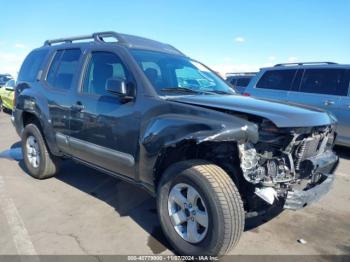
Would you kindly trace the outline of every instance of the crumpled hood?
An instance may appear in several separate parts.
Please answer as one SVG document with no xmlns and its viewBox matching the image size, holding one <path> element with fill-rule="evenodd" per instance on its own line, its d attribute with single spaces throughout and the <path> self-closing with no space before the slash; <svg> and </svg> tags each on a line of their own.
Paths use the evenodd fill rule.
<svg viewBox="0 0 350 262">
<path fill-rule="evenodd" d="M 229 110 L 258 116 L 271 120 L 277 127 L 303 127 L 320 126 L 334 124 L 336 120 L 333 116 L 322 110 L 312 107 L 281 102 L 270 100 L 259 99 L 237 95 L 187 95 L 185 96 L 167 97 L 168 100 L 189 104 L 207 107 L 208 108 Z"/>
</svg>

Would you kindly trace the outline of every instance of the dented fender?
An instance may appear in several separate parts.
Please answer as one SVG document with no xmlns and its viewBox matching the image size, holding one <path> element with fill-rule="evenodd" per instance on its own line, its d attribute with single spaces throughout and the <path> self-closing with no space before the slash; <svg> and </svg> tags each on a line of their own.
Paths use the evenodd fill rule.
<svg viewBox="0 0 350 262">
<path fill-rule="evenodd" d="M 253 143 L 257 142 L 258 138 L 258 131 L 256 125 L 245 120 L 235 117 L 236 121 L 231 117 L 230 121 L 225 121 L 200 117 L 198 116 L 180 116 L 173 114 L 167 114 L 153 120 L 144 134 L 142 138 L 142 144 L 151 152 L 157 151 L 163 147 L 170 146 L 184 140 L 194 140 L 197 144 L 210 141 L 214 142 L 219 141 L 249 141 Z"/>
<path fill-rule="evenodd" d="M 179 114 L 169 113 L 158 116 L 150 120 L 140 139 L 140 179 L 152 185 L 153 174 L 156 162 L 163 151 L 170 147 L 174 147 L 184 141 L 191 141 L 197 144 L 208 142 L 241 141 L 249 141 L 253 143 L 258 142 L 258 129 L 257 125 L 244 119 L 223 113 L 205 109 L 201 109 L 207 111 L 210 115 L 199 113 L 197 115 L 189 114 Z"/>
</svg>

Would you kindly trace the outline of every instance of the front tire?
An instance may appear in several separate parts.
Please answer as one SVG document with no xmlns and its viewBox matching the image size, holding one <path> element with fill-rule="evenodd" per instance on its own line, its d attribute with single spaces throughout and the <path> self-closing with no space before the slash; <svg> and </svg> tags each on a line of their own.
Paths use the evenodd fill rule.
<svg viewBox="0 0 350 262">
<path fill-rule="evenodd" d="M 41 133 L 39 128 L 34 124 L 29 124 L 25 126 L 22 135 L 22 149 L 24 161 L 26 167 L 32 177 L 39 179 L 43 179 L 48 178 L 54 176 L 58 172 L 59 168 L 59 159 L 51 154 L 48 150 L 43 137 Z"/>
<path fill-rule="evenodd" d="M 177 163 L 168 168 L 164 174 L 159 184 L 157 201 L 159 217 L 164 234 L 172 245 L 177 253 L 181 255 L 206 255 L 219 256 L 224 255 L 237 244 L 244 229 L 244 211 L 242 201 L 239 193 L 233 181 L 225 171 L 218 166 L 206 161 L 198 160 L 190 160 Z"/>
</svg>

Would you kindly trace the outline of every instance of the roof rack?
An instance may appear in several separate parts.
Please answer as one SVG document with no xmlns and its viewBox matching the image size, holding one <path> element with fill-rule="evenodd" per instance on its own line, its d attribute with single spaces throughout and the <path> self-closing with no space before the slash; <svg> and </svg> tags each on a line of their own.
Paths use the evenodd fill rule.
<svg viewBox="0 0 350 262">
<path fill-rule="evenodd" d="M 97 32 L 90 35 L 85 35 L 72 37 L 62 38 L 57 39 L 47 40 L 44 42 L 44 46 L 49 46 L 53 44 L 62 43 L 73 43 L 71 42 L 76 41 L 92 39 L 97 42 L 105 42 L 104 39 L 105 38 L 111 37 L 116 39 L 117 41 L 121 43 L 125 43 L 125 41 L 121 34 L 111 31 L 108 31 L 104 32 Z"/>
<path fill-rule="evenodd" d="M 334 62 L 298 62 L 296 63 L 283 63 L 277 64 L 273 67 L 286 66 L 291 66 L 296 65 L 300 66 L 305 65 L 320 65 L 324 64 L 331 65 L 338 64 Z"/>
</svg>

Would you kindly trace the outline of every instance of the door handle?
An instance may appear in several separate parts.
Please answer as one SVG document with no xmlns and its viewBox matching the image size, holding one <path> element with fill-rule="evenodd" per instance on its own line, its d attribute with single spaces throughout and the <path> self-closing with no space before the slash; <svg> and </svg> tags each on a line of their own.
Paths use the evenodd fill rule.
<svg viewBox="0 0 350 262">
<path fill-rule="evenodd" d="M 335 102 L 330 100 L 326 100 L 325 102 L 324 100 L 324 105 L 327 106 L 334 105 Z"/>
<path fill-rule="evenodd" d="M 85 107 L 81 102 L 78 102 L 70 108 L 73 110 L 78 111 L 82 111 L 86 108 Z"/>
</svg>

